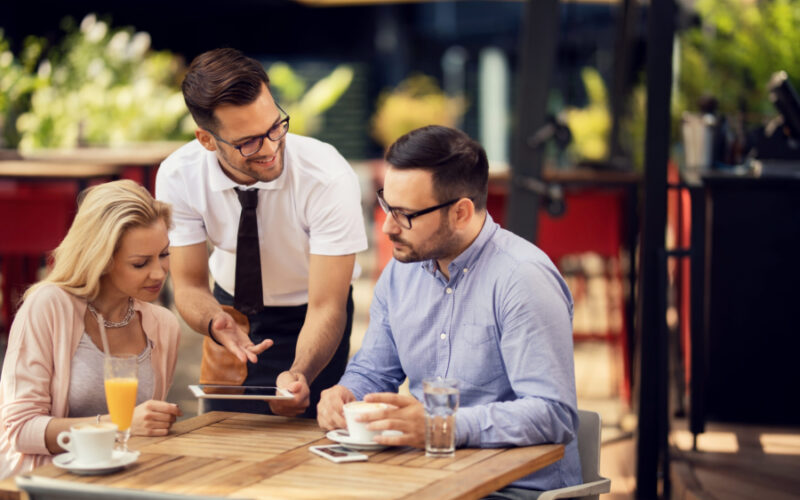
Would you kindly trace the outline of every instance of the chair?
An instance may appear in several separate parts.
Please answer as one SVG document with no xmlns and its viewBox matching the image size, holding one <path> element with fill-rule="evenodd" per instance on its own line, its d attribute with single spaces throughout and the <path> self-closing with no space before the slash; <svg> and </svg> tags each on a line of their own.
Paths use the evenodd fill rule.
<svg viewBox="0 0 800 500">
<path fill-rule="evenodd" d="M 30 500 L 101 500 L 106 499 L 129 500 L 186 500 L 190 499 L 211 500 L 221 500 L 221 497 L 216 497 L 189 495 L 142 490 L 118 488 L 104 485 L 76 482 L 31 475 L 21 475 L 16 478 L 16 485 L 27 494 Z"/>
<path fill-rule="evenodd" d="M 2 276 L 0 316 L 0 336 L 7 335 L 14 317 L 19 300 L 26 289 L 38 279 L 38 273 L 45 255 L 56 248 L 67 232 L 76 211 L 77 188 L 73 182 L 47 182 L 29 183 L 0 180 L 0 233 L 0 275 Z"/>
<path fill-rule="evenodd" d="M 539 496 L 537 500 L 548 500 L 564 498 L 576 498 L 598 500 L 600 494 L 610 492 L 610 479 L 599 476 L 600 452 L 601 436 L 600 438 L 601 424 L 600 415 L 596 412 L 584 410 L 579 410 L 578 448 L 582 471 L 583 484 L 546 491 Z"/>
</svg>

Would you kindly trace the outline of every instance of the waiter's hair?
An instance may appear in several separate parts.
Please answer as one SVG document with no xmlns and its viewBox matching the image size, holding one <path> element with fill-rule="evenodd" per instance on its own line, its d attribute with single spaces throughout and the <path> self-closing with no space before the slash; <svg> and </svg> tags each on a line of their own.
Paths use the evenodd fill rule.
<svg viewBox="0 0 800 500">
<path fill-rule="evenodd" d="M 262 65 L 257 61 L 232 48 L 221 48 L 202 53 L 193 60 L 182 83 L 182 90 L 185 102 L 192 116 L 199 127 L 216 132 L 219 125 L 214 113 L 215 109 L 222 105 L 242 106 L 254 102 L 261 93 L 263 84 L 269 87 L 269 79 Z"/>
<path fill-rule="evenodd" d="M 91 301 L 100 293 L 100 277 L 108 271 L 125 233 L 132 228 L 149 227 L 161 219 L 167 228 L 171 228 L 172 216 L 171 205 L 154 199 L 146 189 L 132 180 L 118 180 L 86 188 L 79 196 L 77 213 L 65 238 L 52 253 L 53 267 L 48 276 L 28 289 L 23 296 L 23 301 L 36 289 L 46 284 L 55 284 L 68 292 Z"/>
<path fill-rule="evenodd" d="M 444 126 L 432 125 L 413 130 L 396 140 L 386 152 L 385 159 L 394 169 L 419 169 L 431 172 L 433 179 L 433 190 L 438 201 L 442 203 L 455 199 L 466 197 L 471 199 L 477 211 L 483 211 L 486 207 L 488 188 L 488 162 L 486 154 L 482 146 L 462 131 Z"/>
</svg>

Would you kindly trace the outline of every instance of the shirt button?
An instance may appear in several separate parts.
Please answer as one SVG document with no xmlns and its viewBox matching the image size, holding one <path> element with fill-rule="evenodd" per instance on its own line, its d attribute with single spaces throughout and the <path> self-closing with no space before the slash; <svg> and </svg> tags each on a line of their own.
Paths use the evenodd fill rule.
<svg viewBox="0 0 800 500">
<path fill-rule="evenodd" d="M 463 273 L 467 273 L 469 270 L 468 268 L 464 268 L 463 271 Z"/>
<path fill-rule="evenodd" d="M 453 292 L 452 288 L 448 287 L 446 290 L 447 295 L 448 294 L 452 294 Z"/>
<path fill-rule="evenodd" d="M 443 340 L 445 340 L 447 336 L 445 333 L 441 333 L 440 338 Z"/>
</svg>

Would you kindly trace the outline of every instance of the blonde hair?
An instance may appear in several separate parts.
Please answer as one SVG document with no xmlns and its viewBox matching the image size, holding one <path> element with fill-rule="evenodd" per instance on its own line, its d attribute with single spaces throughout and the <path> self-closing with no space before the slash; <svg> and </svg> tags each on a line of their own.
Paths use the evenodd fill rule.
<svg viewBox="0 0 800 500">
<path fill-rule="evenodd" d="M 23 297 L 23 301 L 36 289 L 46 284 L 54 284 L 77 296 L 93 301 L 99 293 L 100 278 L 108 269 L 126 231 L 136 227 L 148 227 L 162 219 L 168 229 L 171 225 L 171 205 L 155 200 L 145 188 L 130 180 L 118 180 L 90 187 L 81 193 L 78 200 L 78 212 L 65 238 L 53 252 L 54 266 L 48 276 L 27 290 Z"/>
</svg>

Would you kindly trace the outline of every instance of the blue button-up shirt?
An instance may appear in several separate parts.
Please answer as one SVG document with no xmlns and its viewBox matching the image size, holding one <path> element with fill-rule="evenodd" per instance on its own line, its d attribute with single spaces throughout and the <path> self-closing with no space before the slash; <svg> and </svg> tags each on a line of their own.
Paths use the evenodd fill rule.
<svg viewBox="0 0 800 500">
<path fill-rule="evenodd" d="M 370 322 L 361 348 L 350 362 L 340 382 L 359 399 L 371 392 L 395 392 L 407 376 L 412 396 L 423 400 L 422 378 L 438 376 L 460 380 L 460 406 L 456 419 L 456 445 L 470 447 L 498 447 L 556 443 L 566 444 L 564 459 L 512 484 L 519 487 L 546 490 L 582 483 L 576 438 L 578 421 L 574 375 L 572 335 L 572 297 L 565 283 L 548 257 L 534 245 L 495 224 L 489 214 L 476 240 L 448 266 L 449 280 L 438 270 L 435 260 L 405 264 L 392 259 L 378 280 L 370 311 Z"/>
</svg>

